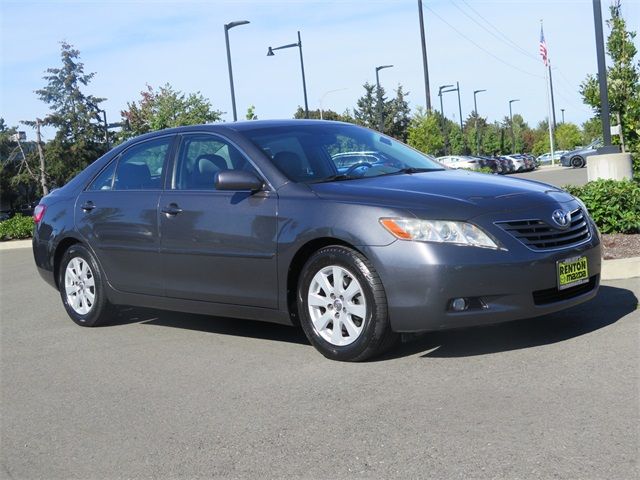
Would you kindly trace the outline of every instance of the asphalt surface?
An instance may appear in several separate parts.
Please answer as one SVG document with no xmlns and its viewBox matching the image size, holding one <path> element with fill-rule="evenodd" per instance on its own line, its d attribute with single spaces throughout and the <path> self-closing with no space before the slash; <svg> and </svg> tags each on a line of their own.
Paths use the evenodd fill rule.
<svg viewBox="0 0 640 480">
<path fill-rule="evenodd" d="M 422 335 L 379 360 L 362 364 L 337 363 L 322 358 L 297 329 L 248 321 L 148 311 L 126 311 L 112 325 L 93 329 L 78 327 L 67 318 L 57 294 L 37 276 L 29 249 L 0 252 L 1 440 L 0 477 L 17 479 L 214 478 L 250 478 L 625 479 L 638 478 L 640 408 L 639 279 L 607 283 L 593 301 L 560 314 L 497 326 Z"/>
<path fill-rule="evenodd" d="M 565 185 L 583 185 L 588 182 L 587 175 L 587 167 L 577 169 L 566 167 L 550 167 L 548 168 L 541 168 L 534 171 L 508 175 L 547 183 L 561 187 Z"/>
</svg>

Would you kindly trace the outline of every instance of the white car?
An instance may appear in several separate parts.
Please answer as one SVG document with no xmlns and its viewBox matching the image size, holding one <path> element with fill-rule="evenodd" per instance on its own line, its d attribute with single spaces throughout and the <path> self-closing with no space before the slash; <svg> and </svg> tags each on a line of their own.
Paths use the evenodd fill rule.
<svg viewBox="0 0 640 480">
<path fill-rule="evenodd" d="M 524 159 L 517 154 L 513 154 L 503 156 L 513 162 L 514 166 L 516 172 L 521 172 L 526 170 L 526 163 Z"/>
<path fill-rule="evenodd" d="M 464 156 L 456 156 L 453 155 L 440 157 L 437 160 L 441 163 L 451 168 L 456 169 L 465 169 L 478 170 L 479 168 L 478 160 L 470 157 Z"/>
<path fill-rule="evenodd" d="M 536 157 L 538 158 L 536 159 L 539 164 L 546 164 L 551 163 L 551 153 L 549 152 Z M 554 151 L 553 160 L 555 161 L 559 161 L 562 155 L 568 152 L 565 150 L 556 150 L 558 151 Z"/>
</svg>

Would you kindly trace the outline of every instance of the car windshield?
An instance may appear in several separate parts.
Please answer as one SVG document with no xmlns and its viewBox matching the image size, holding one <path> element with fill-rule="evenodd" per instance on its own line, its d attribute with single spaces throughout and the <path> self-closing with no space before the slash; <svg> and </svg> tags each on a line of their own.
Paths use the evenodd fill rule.
<svg viewBox="0 0 640 480">
<path fill-rule="evenodd" d="M 307 183 L 346 180 L 395 174 L 407 174 L 445 169 L 436 160 L 384 135 L 355 125 L 319 123 L 315 125 L 306 124 L 266 127 L 244 130 L 243 134 L 247 137 L 268 156 L 277 168 L 293 181 Z"/>
</svg>

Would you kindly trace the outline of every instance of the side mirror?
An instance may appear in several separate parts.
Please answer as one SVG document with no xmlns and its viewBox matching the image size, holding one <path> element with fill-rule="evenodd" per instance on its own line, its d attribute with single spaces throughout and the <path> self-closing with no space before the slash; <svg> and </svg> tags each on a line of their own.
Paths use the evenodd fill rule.
<svg viewBox="0 0 640 480">
<path fill-rule="evenodd" d="M 216 190 L 248 191 L 253 192 L 260 191 L 263 187 L 263 181 L 257 177 L 254 173 L 242 170 L 223 170 L 216 172 L 214 181 Z"/>
</svg>

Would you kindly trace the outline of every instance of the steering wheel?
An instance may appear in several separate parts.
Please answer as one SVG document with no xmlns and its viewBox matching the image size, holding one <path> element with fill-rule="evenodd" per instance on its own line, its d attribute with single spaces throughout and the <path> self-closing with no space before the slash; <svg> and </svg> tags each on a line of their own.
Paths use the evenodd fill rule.
<svg viewBox="0 0 640 480">
<path fill-rule="evenodd" d="M 344 173 L 344 175 L 349 175 L 359 168 L 364 167 L 371 168 L 373 164 L 366 162 L 361 162 L 353 165 L 348 168 Z"/>
</svg>

